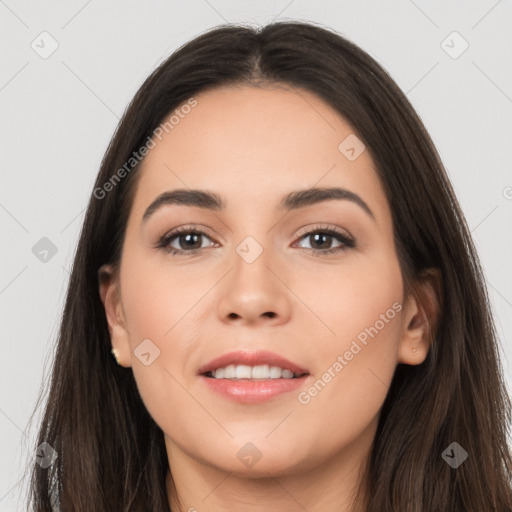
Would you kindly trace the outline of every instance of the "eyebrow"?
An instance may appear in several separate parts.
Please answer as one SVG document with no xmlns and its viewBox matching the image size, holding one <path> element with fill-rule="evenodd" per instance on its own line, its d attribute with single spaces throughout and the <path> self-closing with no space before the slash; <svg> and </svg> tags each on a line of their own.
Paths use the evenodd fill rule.
<svg viewBox="0 0 512 512">
<path fill-rule="evenodd" d="M 289 211 L 298 209 L 329 200 L 348 200 L 358 205 L 375 221 L 375 216 L 364 200 L 356 194 L 348 190 L 331 186 L 330 188 L 312 188 L 294 191 L 289 193 L 283 197 L 276 207 L 276 211 Z M 205 190 L 183 189 L 176 189 L 176 190 L 164 192 L 157 197 L 144 212 L 142 220 L 144 222 L 159 209 L 166 205 L 178 205 L 189 206 L 218 211 L 226 209 L 226 202 L 218 194 Z"/>
</svg>

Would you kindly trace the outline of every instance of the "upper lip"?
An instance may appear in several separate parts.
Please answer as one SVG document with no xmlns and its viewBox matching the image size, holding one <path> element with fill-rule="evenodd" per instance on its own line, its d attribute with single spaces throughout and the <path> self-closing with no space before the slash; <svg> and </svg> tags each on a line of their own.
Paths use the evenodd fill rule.
<svg viewBox="0 0 512 512">
<path fill-rule="evenodd" d="M 246 365 L 251 366 L 266 365 L 279 367 L 284 370 L 289 370 L 298 375 L 307 374 L 308 371 L 278 354 L 268 351 L 258 351 L 254 352 L 240 351 L 233 351 L 222 355 L 201 366 L 198 371 L 199 374 L 204 374 L 232 364 L 237 365 Z"/>
</svg>

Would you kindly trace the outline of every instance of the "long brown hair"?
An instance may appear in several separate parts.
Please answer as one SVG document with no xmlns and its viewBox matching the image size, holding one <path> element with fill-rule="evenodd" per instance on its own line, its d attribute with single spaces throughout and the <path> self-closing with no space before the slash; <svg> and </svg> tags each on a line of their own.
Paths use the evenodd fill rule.
<svg viewBox="0 0 512 512">
<path fill-rule="evenodd" d="M 36 446 L 46 441 L 59 455 L 48 469 L 33 463 L 28 501 L 36 512 L 51 511 L 51 496 L 59 496 L 62 511 L 91 512 L 170 511 L 164 480 L 169 468 L 162 431 L 149 415 L 139 394 L 132 372 L 118 366 L 110 353 L 110 338 L 99 290 L 98 268 L 105 263 L 119 264 L 125 229 L 135 190 L 138 163 L 127 170 L 127 163 L 169 113 L 202 91 L 222 85 L 247 84 L 258 86 L 280 83 L 313 92 L 346 118 L 370 152 L 391 207 L 397 251 L 407 292 L 414 290 L 414 282 L 431 269 L 437 269 L 442 277 L 441 312 L 427 359 L 419 366 L 398 365 L 381 413 L 380 420 L 367 467 L 368 496 L 365 505 L 366 512 L 512 512 L 511 455 L 507 441 L 511 408 L 500 365 L 497 338 L 479 260 L 463 215 L 434 145 L 409 101 L 382 67 L 361 49 L 332 30 L 311 23 L 281 22 L 258 28 L 230 25 L 213 28 L 178 49 L 146 79 L 124 114 L 106 152 L 90 198 L 71 273 L 51 377 L 50 387 Z M 455 441 L 468 453 L 468 459 L 454 470 L 441 455 Z M 126 171 L 120 181 L 111 179 L 124 165 Z"/>
</svg>

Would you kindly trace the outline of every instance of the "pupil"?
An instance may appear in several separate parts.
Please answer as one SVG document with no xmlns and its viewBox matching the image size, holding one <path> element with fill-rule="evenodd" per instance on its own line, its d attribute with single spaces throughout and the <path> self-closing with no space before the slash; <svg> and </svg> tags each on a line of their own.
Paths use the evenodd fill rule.
<svg viewBox="0 0 512 512">
<path fill-rule="evenodd" d="M 322 237 L 325 241 L 326 238 L 331 238 L 331 235 L 323 234 L 324 233 L 320 233 L 318 234 L 312 235 L 315 241 L 314 240 L 313 248 L 317 241 L 318 237 Z"/>
<path fill-rule="evenodd" d="M 193 242 L 192 245 L 188 243 L 189 242 L 191 237 L 199 237 L 202 235 L 198 234 L 187 234 L 181 236 L 181 241 L 186 240 L 188 242 L 183 245 L 189 248 L 195 248 L 197 247 L 193 247 Z M 196 248 L 200 248 L 201 244 L 199 242 L 199 246 Z M 196 243 L 197 245 L 197 240 Z"/>
</svg>

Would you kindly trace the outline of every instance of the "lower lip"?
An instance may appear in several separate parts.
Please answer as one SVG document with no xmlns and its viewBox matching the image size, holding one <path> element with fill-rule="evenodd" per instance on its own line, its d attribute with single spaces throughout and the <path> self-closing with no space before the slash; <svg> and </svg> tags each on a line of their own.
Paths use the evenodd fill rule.
<svg viewBox="0 0 512 512">
<path fill-rule="evenodd" d="M 201 374 L 201 377 L 210 390 L 235 401 L 248 404 L 253 403 L 261 403 L 269 400 L 277 396 L 300 388 L 306 382 L 308 375 L 290 379 L 248 380 L 243 379 L 237 380 L 211 378 Z"/>
</svg>

